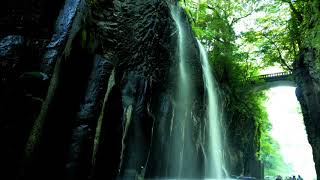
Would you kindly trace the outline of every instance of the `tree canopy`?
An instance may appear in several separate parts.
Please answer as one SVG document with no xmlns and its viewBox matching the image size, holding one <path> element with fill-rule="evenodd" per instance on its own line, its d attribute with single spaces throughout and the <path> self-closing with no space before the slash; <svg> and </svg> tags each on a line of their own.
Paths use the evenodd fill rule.
<svg viewBox="0 0 320 180">
<path fill-rule="evenodd" d="M 306 6 L 304 1 L 298 0 L 294 1 L 286 0 L 232 0 L 228 1 L 222 0 L 182 0 L 180 3 L 185 9 L 189 17 L 196 35 L 205 46 L 208 52 L 208 56 L 214 70 L 215 76 L 222 88 L 228 89 L 231 95 L 225 99 L 231 108 L 230 113 L 237 113 L 237 117 L 228 121 L 237 121 L 238 126 L 249 121 L 255 121 L 256 132 L 255 136 L 257 145 L 258 146 L 256 156 L 264 162 L 267 175 L 277 175 L 277 173 L 286 173 L 290 170 L 290 166 L 285 163 L 279 152 L 279 146 L 269 133 L 271 128 L 265 108 L 263 105 L 266 98 L 264 92 L 250 92 L 249 90 L 251 85 L 249 80 L 259 75 L 261 70 L 274 66 L 278 66 L 284 71 L 291 71 L 293 62 L 298 56 L 302 41 L 301 40 L 303 34 L 301 27 L 303 16 Z M 243 139 L 249 138 L 244 135 Z"/>
</svg>

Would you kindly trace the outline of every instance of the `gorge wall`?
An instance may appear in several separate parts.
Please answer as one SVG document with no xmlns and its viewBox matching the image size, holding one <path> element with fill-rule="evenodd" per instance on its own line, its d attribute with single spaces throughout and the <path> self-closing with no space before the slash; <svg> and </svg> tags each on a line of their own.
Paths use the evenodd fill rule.
<svg viewBox="0 0 320 180">
<path fill-rule="evenodd" d="M 136 0 L 132 1 L 118 0 L 69 0 L 63 1 L 27 0 L 21 1 L 12 0 L 1 2 L 0 67 L 0 138 L 2 145 L 0 151 L 1 175 L 6 179 L 84 179 L 115 179 L 119 177 L 132 177 L 138 174 L 146 178 L 161 177 L 178 177 L 180 170 L 184 178 L 205 177 L 205 166 L 208 160 L 208 124 L 204 115 L 206 109 L 199 51 L 198 45 L 184 12 L 180 9 L 183 21 L 183 25 L 186 29 L 187 55 L 186 63 L 191 67 L 189 82 L 193 91 L 189 101 L 193 103 L 189 114 L 192 119 L 182 126 L 176 117 L 177 68 L 177 30 L 170 13 L 169 5 L 177 2 L 154 0 Z M 249 162 L 242 159 L 254 158 L 255 148 L 246 151 L 245 146 L 255 141 L 255 134 L 247 133 L 249 138 L 245 145 L 233 138 L 243 133 L 237 121 L 230 121 L 237 132 L 233 132 L 223 136 L 233 139 L 229 145 L 230 150 L 224 154 L 233 166 L 232 174 L 250 175 Z M 182 165 L 176 154 L 182 152 Z M 176 138 L 180 139 L 183 146 L 176 145 Z M 251 127 L 249 119 L 242 127 Z"/>
<path fill-rule="evenodd" d="M 294 79 L 297 85 L 296 95 L 300 103 L 303 115 L 309 142 L 312 147 L 313 151 L 313 156 L 315 164 L 317 175 L 317 179 L 320 179 L 320 108 L 320 53 L 320 49 L 319 44 L 320 36 L 319 32 L 320 28 L 320 5 L 319 1 L 314 0 L 312 1 L 307 1 L 305 4 L 305 8 L 301 15 L 302 19 L 299 23 L 301 23 L 299 27 L 302 34 L 301 37 L 301 44 L 299 58 L 298 56 L 293 65 L 294 69 L 293 70 Z"/>
<path fill-rule="evenodd" d="M 5 2 L 3 7 L 7 13 L 2 13 L 1 52 L 1 138 L 4 144 L 0 154 L 4 167 L 3 176 L 15 179 L 114 179 L 118 176 L 123 177 L 141 175 L 147 177 L 177 177 L 178 169 L 182 169 L 184 177 L 204 176 L 206 127 L 204 118 L 203 85 L 197 43 L 185 15 L 183 19 L 187 29 L 188 55 L 187 63 L 192 64 L 193 68 L 190 81 L 195 94 L 192 98 L 192 120 L 182 127 L 175 117 L 175 99 L 177 72 L 176 48 L 177 30 L 170 14 L 169 5 L 176 2 L 156 1 L 98 1 L 70 0 L 57 2 L 49 1 Z M 180 137 L 185 149 L 173 149 L 176 137 Z M 178 160 L 172 151 L 183 152 L 183 166 L 179 167 Z M 185 132 L 190 138 L 181 133 L 183 128 Z M 195 163 L 191 168 L 189 161 Z"/>
</svg>

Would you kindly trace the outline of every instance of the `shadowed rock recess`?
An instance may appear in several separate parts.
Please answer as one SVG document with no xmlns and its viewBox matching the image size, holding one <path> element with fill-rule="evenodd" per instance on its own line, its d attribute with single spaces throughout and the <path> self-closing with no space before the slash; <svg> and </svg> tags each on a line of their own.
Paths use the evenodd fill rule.
<svg viewBox="0 0 320 180">
<path fill-rule="evenodd" d="M 177 30 L 170 13 L 169 5 L 177 2 L 154 0 L 113 0 L 53 0 L 49 1 L 43 0 L 6 0 L 1 2 L 0 33 L 0 137 L 1 179 L 44 179 L 48 180 L 67 179 L 114 179 L 122 177 L 132 179 L 138 174 L 147 178 L 162 177 L 178 177 L 176 169 L 182 169 L 182 178 L 203 177 L 205 172 L 207 129 L 204 115 L 203 85 L 198 46 L 185 14 L 181 11 L 184 20 L 183 25 L 187 28 L 186 45 L 188 55 L 186 61 L 192 68 L 189 81 L 194 92 L 190 99 L 193 104 L 190 113 L 191 119 L 183 128 L 175 117 L 175 106 L 177 85 Z M 180 136 L 186 141 L 183 147 L 173 149 L 174 136 Z M 174 152 L 183 152 L 183 167 L 177 167 L 179 163 L 172 161 L 177 157 L 171 157 Z M 181 134 L 182 127 L 188 136 Z"/>
</svg>

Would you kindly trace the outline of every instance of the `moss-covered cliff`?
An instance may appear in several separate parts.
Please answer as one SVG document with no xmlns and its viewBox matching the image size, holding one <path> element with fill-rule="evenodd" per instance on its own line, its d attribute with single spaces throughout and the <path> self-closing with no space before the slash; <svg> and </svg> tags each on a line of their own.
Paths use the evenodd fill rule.
<svg viewBox="0 0 320 180">
<path fill-rule="evenodd" d="M 320 179 L 320 130 L 319 132 L 320 124 L 320 77 L 320 72 L 319 68 L 320 58 L 320 36 L 319 32 L 320 28 L 320 6 L 319 1 L 315 0 L 311 0 L 303 3 L 304 9 L 298 9 L 301 16 L 299 20 L 300 23 L 299 28 L 301 35 L 301 42 L 300 53 L 294 63 L 294 75 L 295 81 L 297 85 L 296 95 L 300 103 L 302 110 L 308 136 L 309 143 L 311 144 L 313 151 L 313 156 L 316 167 L 317 179 Z"/>
</svg>

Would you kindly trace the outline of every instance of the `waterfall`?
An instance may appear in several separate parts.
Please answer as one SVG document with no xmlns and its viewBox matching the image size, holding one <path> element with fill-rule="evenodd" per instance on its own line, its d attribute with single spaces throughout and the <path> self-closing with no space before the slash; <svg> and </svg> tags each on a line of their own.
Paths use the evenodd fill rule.
<svg viewBox="0 0 320 180">
<path fill-rule="evenodd" d="M 179 10 L 177 6 L 173 6 L 175 7 L 171 7 L 171 14 L 176 24 L 178 32 L 178 41 L 179 59 L 179 69 L 180 81 L 179 83 L 184 87 L 188 87 L 187 78 L 185 56 L 185 46 L 184 48 L 185 40 L 185 30 L 182 25 L 181 21 L 181 17 L 179 13 Z M 186 91 L 185 92 L 181 92 L 185 94 L 185 95 L 189 93 Z M 189 89 L 185 89 L 187 90 Z"/>
<path fill-rule="evenodd" d="M 186 29 L 183 26 L 181 19 L 180 11 L 178 6 L 170 6 L 171 15 L 176 25 L 178 33 L 178 38 L 177 42 L 178 52 L 177 57 L 178 55 L 179 65 L 177 86 L 176 115 L 177 126 L 178 132 L 174 133 L 173 155 L 178 157 L 177 168 L 173 168 L 172 171 L 178 171 L 173 173 L 177 173 L 179 177 L 183 176 L 182 168 L 186 163 L 183 158 L 186 149 L 188 145 L 189 140 L 189 136 L 186 131 L 188 121 L 190 118 L 189 111 L 190 113 L 190 94 L 191 96 L 190 90 L 191 88 L 188 82 L 189 78 L 188 68 L 186 63 L 185 40 Z M 176 164 L 175 162 L 172 164 Z"/>
<path fill-rule="evenodd" d="M 223 147 L 222 146 L 221 133 L 220 129 L 223 127 L 220 124 L 220 120 L 221 118 L 219 110 L 219 105 L 217 91 L 217 84 L 211 70 L 206 51 L 198 39 L 198 43 L 200 51 L 200 56 L 202 66 L 204 82 L 206 90 L 207 98 L 207 117 L 209 121 L 209 148 L 211 155 L 211 159 L 209 159 L 208 166 L 206 169 L 207 173 L 207 176 L 211 177 L 215 177 L 219 179 L 223 178 L 225 173 L 223 172 L 224 164 L 222 154 Z"/>
<path fill-rule="evenodd" d="M 191 109 L 192 89 L 191 85 L 188 81 L 190 80 L 190 65 L 186 62 L 189 57 L 188 56 L 187 48 L 186 44 L 192 42 L 186 42 L 186 38 L 187 30 L 182 20 L 181 13 L 178 6 L 170 6 L 171 15 L 176 25 L 178 37 L 177 42 L 178 51 L 177 58 L 179 61 L 178 72 L 176 108 L 176 116 L 175 118 L 177 125 L 178 132 L 175 132 L 173 136 L 174 140 L 173 146 L 172 157 L 177 156 L 171 160 L 173 164 L 171 171 L 177 171 L 176 173 L 180 178 L 184 175 L 182 171 L 182 166 L 189 166 L 188 169 L 192 168 L 194 162 L 190 162 L 183 159 L 184 155 L 191 144 L 188 123 L 191 119 L 190 115 Z M 213 178 L 221 179 L 225 177 L 227 173 L 224 172 L 224 164 L 222 156 L 222 152 L 223 148 L 221 140 L 221 134 L 220 130 L 222 126 L 220 124 L 221 114 L 219 111 L 218 97 L 217 92 L 216 83 L 211 71 L 206 52 L 204 48 L 198 40 L 200 51 L 204 83 L 207 95 L 207 117 L 209 124 L 209 157 L 211 157 L 206 166 L 206 176 L 210 178 L 215 177 Z"/>
</svg>

